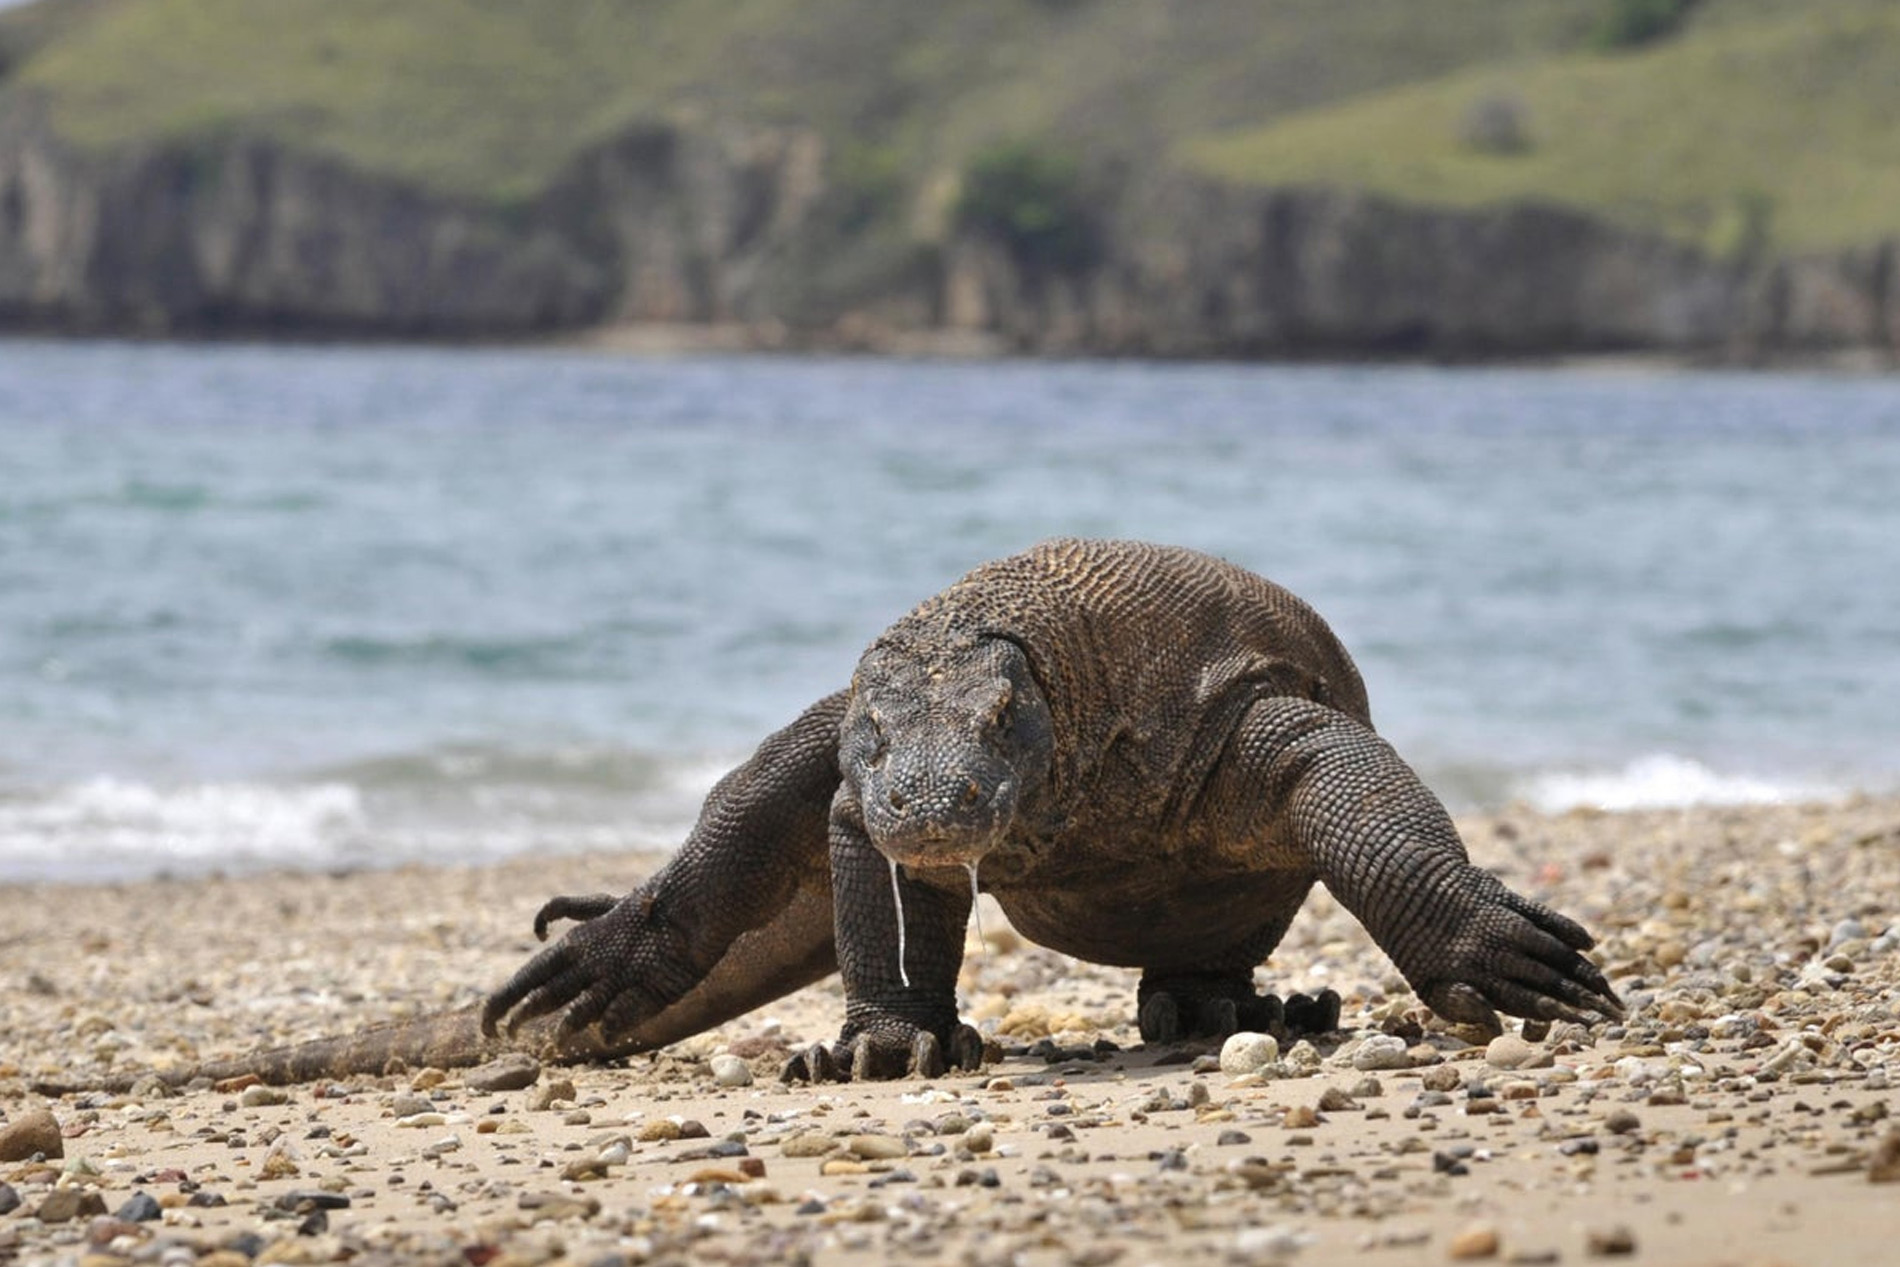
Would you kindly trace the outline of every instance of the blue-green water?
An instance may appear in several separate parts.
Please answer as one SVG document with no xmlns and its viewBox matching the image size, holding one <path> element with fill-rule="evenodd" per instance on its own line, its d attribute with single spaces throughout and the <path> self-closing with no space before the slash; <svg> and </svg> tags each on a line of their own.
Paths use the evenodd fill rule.
<svg viewBox="0 0 1900 1267">
<path fill-rule="evenodd" d="M 1772 375 L 1619 376 L 1527 371 L 758 359 L 633 360 L 555 351 L 135 346 L 0 342 L 0 878 L 119 875 L 266 864 L 328 866 L 676 840 L 713 776 L 801 706 L 846 680 L 860 648 L 888 621 L 977 562 L 1055 534 L 1133 535 L 1208 548 L 1290 585 L 1326 613 L 1361 662 L 1379 726 L 1455 805 L 1740 799 L 1900 787 L 1900 380 Z"/>
</svg>

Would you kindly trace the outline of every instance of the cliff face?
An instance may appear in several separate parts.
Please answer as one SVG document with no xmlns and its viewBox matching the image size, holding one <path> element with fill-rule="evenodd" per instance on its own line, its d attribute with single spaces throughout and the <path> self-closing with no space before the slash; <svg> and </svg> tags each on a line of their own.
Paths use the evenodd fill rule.
<svg viewBox="0 0 1900 1267">
<path fill-rule="evenodd" d="M 1098 207 L 1100 248 L 1086 265 L 1045 266 L 973 233 L 898 250 L 856 228 L 827 179 L 823 142 L 798 129 L 703 135 L 660 124 L 636 129 L 584 155 L 534 204 L 504 209 L 425 194 L 308 154 L 243 139 L 97 157 L 62 144 L 37 112 L 17 101 L 0 113 L 0 322 L 13 328 L 126 333 L 331 333 L 407 337 L 513 336 L 624 322 L 736 323 L 768 343 L 887 346 L 917 332 L 971 335 L 1023 351 L 1174 356 L 1379 355 L 1512 356 L 1633 348 L 1735 359 L 1786 352 L 1867 349 L 1900 355 L 1900 251 L 1894 244 L 1832 256 L 1736 264 L 1540 205 L 1456 214 L 1330 191 L 1248 191 L 1177 177 L 1127 182 Z"/>
<path fill-rule="evenodd" d="M 595 319 L 605 308 L 610 289 L 600 267 L 556 234 L 358 175 L 323 159 L 246 141 L 96 157 L 63 146 L 34 112 L 13 110 L 0 117 L 0 317 L 12 325 L 89 332 L 326 331 L 397 335 L 509 333 L 579 324 Z"/>
<path fill-rule="evenodd" d="M 1114 246 L 1103 265 L 1075 275 L 1029 268 L 995 244 L 964 242 L 952 249 L 947 288 L 951 324 L 996 330 L 1022 350 L 1127 352 L 1168 356 L 1385 355 L 1500 357 L 1620 350 L 1660 351 L 1738 361 L 1778 353 L 1868 349 L 1900 355 L 1900 252 L 1893 247 L 1748 265 L 1718 261 L 1669 241 L 1630 233 L 1557 207 L 1520 205 L 1479 212 L 1451 212 L 1403 205 L 1359 194 L 1320 190 L 1242 191 L 1182 180 L 1131 202 L 1105 237 Z M 1142 231 L 1137 224 L 1178 226 L 1171 232 Z"/>
</svg>

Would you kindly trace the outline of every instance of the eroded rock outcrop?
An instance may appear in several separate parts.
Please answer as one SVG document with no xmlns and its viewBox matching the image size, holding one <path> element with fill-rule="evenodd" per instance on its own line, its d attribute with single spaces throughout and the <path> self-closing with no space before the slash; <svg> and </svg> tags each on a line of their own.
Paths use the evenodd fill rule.
<svg viewBox="0 0 1900 1267">
<path fill-rule="evenodd" d="M 642 124 L 583 154 L 535 201 L 507 207 L 426 192 L 326 157 L 240 136 L 98 155 L 64 143 L 29 99 L 0 104 L 0 322 L 11 328 L 108 333 L 327 333 L 387 337 L 519 336 L 619 323 L 717 324 L 751 330 L 760 344 L 889 347 L 919 334 L 959 334 L 1023 352 L 1176 356 L 1398 355 L 1504 357 L 1634 349 L 1730 360 L 1859 348 L 1900 356 L 1900 247 L 1893 242 L 1839 254 L 1729 262 L 1557 207 L 1528 204 L 1472 211 L 1420 208 L 1350 191 L 1239 189 L 1169 172 L 1123 178 L 1097 202 L 1096 248 L 1086 261 L 1046 265 L 969 230 L 926 243 L 861 229 L 829 178 L 825 142 L 810 130 Z"/>
</svg>

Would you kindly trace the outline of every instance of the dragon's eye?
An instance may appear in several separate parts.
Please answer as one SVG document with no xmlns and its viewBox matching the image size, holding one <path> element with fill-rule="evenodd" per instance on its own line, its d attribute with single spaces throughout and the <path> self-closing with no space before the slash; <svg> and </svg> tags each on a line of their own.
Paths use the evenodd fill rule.
<svg viewBox="0 0 1900 1267">
<path fill-rule="evenodd" d="M 1012 690 L 1007 684 L 985 712 L 985 728 L 998 735 L 1007 735 L 1011 727 L 1012 717 L 1010 706 L 1013 696 Z"/>
</svg>

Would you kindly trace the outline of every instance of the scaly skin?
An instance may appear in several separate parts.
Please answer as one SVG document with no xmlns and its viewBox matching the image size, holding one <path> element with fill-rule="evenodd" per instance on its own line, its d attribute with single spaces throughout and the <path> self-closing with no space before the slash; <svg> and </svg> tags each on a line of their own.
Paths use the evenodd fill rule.
<svg viewBox="0 0 1900 1267">
<path fill-rule="evenodd" d="M 864 654 L 850 688 L 819 701 L 713 789 L 679 854 L 629 896 L 554 897 L 535 919 L 538 935 L 556 918 L 583 921 L 521 968 L 480 1011 L 447 1014 L 170 1075 L 298 1080 L 380 1072 L 387 1063 L 470 1065 L 517 1047 L 551 1060 L 605 1059 L 667 1045 L 841 969 L 847 1001 L 841 1038 L 793 1057 L 790 1078 L 925 1076 L 980 1063 L 983 1044 L 957 1017 L 955 987 L 971 900 L 969 868 L 1025 937 L 1082 959 L 1141 968 L 1137 1019 L 1147 1041 L 1250 1027 L 1321 1031 L 1337 1026 L 1338 997 L 1256 997 L 1251 974 L 1275 947 L 1316 880 L 1362 922 L 1427 1004 L 1446 1017 L 1496 1030 L 1497 1013 L 1591 1021 L 1622 1014 L 1610 984 L 1580 952 L 1593 944 L 1583 929 L 1473 867 L 1442 805 L 1372 728 L 1363 685 L 1349 656 L 1317 614 L 1291 594 L 1244 570 L 1192 551 L 1121 542 L 1056 541 L 977 569 L 891 626 Z"/>
<path fill-rule="evenodd" d="M 613 1044 L 694 993 L 736 934 L 777 916 L 789 877 L 828 873 L 847 1011 L 839 1042 L 795 1056 L 789 1078 L 884 1077 L 975 1064 L 982 1046 L 957 1017 L 954 989 L 970 902 L 968 867 L 1026 937 L 1079 958 L 1142 968 L 1140 1027 L 1151 1041 L 1254 1023 L 1331 1028 L 1338 1000 L 1295 998 L 1292 1017 L 1252 992 L 1251 972 L 1276 946 L 1314 881 L 1322 882 L 1362 922 L 1429 1006 L 1453 1019 L 1497 1030 L 1497 1012 L 1592 1021 L 1622 1014 L 1601 972 L 1579 953 L 1593 944 L 1586 931 L 1472 866 L 1443 806 L 1372 729 L 1362 682 L 1346 651 L 1310 607 L 1258 576 L 1192 551 L 1117 542 L 1056 541 L 976 570 L 896 623 L 865 652 L 850 689 L 818 706 L 842 706 L 831 749 L 796 762 L 757 758 L 714 790 L 688 848 L 652 882 L 543 951 L 487 1002 L 483 1026 L 490 1034 L 565 1009 L 557 1034 Z M 902 895 L 902 964 L 892 866 Z M 810 809 L 826 802 L 822 831 Z"/>
</svg>

